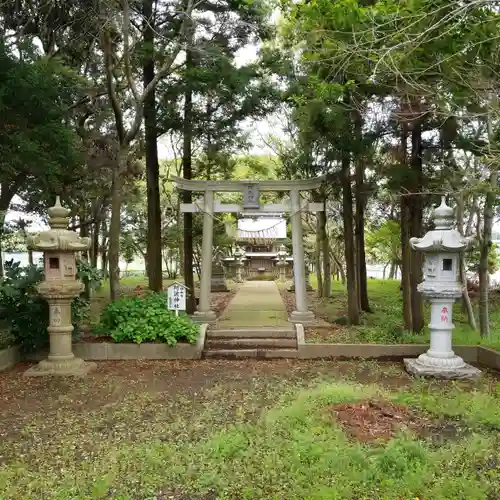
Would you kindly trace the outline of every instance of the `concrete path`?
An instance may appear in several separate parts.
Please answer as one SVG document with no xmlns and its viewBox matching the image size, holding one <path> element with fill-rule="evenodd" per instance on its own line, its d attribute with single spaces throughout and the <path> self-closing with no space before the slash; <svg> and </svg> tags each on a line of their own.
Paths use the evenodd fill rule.
<svg viewBox="0 0 500 500">
<path fill-rule="evenodd" d="M 226 308 L 219 319 L 217 326 L 218 329 L 229 329 L 269 327 L 277 327 L 281 328 L 292 329 L 292 325 L 288 321 L 288 317 L 284 303 L 281 297 L 275 282 L 269 281 L 248 281 L 240 285 L 239 289 Z"/>
</svg>

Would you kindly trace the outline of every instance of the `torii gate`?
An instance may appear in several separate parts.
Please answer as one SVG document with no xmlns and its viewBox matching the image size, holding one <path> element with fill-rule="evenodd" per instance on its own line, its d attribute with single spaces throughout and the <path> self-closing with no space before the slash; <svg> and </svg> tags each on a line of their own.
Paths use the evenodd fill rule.
<svg viewBox="0 0 500 500">
<path fill-rule="evenodd" d="M 296 304 L 296 308 L 289 317 L 289 322 L 306 324 L 314 321 L 314 314 L 308 310 L 306 288 L 304 251 L 301 212 L 319 212 L 324 210 L 323 203 L 300 203 L 300 191 L 319 189 L 325 180 L 325 176 L 306 180 L 266 180 L 260 181 L 232 180 L 214 181 L 188 180 L 175 176 L 171 178 L 178 189 L 194 192 L 204 192 L 203 199 L 190 204 L 180 204 L 181 213 L 192 212 L 203 212 L 202 261 L 200 291 L 198 310 L 194 313 L 193 320 L 202 323 L 211 323 L 215 321 L 216 315 L 210 308 L 210 290 L 213 241 L 213 213 L 235 213 L 256 212 L 267 213 L 286 212 L 291 213 L 292 229 L 292 249 Z M 260 205 L 260 191 L 288 192 L 290 196 L 290 203 Z M 242 206 L 235 204 L 224 204 L 214 200 L 214 192 L 242 192 L 244 201 Z"/>
</svg>

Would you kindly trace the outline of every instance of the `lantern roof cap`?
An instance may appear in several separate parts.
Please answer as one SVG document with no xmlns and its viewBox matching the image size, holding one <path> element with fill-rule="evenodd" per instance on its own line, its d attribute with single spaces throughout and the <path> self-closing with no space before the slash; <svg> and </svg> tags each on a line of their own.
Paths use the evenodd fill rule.
<svg viewBox="0 0 500 500">
<path fill-rule="evenodd" d="M 75 232 L 68 229 L 69 218 L 70 210 L 62 206 L 58 195 L 54 206 L 48 209 L 50 230 L 48 230 L 28 236 L 27 243 L 28 249 L 42 251 L 53 251 L 76 252 L 86 250 L 90 247 L 90 238 L 85 237 L 81 237 Z"/>
<path fill-rule="evenodd" d="M 62 206 L 60 200 L 60 196 L 57 196 L 54 206 L 48 209 L 49 218 L 48 223 L 52 229 L 61 228 L 66 229 L 69 223 L 69 219 L 70 209 L 66 208 Z"/>
<path fill-rule="evenodd" d="M 464 251 L 472 247 L 476 236 L 466 237 L 453 227 L 455 225 L 454 210 L 446 204 L 445 197 L 442 195 L 441 204 L 434 210 L 433 217 L 435 225 L 435 229 L 427 232 L 422 238 L 410 238 L 410 245 L 415 251 L 434 252 L 445 252 L 456 253 Z"/>
<path fill-rule="evenodd" d="M 436 229 L 451 229 L 455 223 L 454 212 L 453 208 L 449 207 L 446 203 L 445 196 L 441 196 L 441 204 L 434 210 L 433 215 L 433 221 L 434 219 Z"/>
</svg>

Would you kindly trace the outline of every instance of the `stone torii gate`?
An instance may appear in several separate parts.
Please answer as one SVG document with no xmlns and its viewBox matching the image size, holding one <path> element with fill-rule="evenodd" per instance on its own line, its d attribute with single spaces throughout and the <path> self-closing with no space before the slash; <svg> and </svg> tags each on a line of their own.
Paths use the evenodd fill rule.
<svg viewBox="0 0 500 500">
<path fill-rule="evenodd" d="M 213 221 L 214 213 L 235 213 L 256 212 L 267 213 L 286 212 L 291 213 L 292 229 L 292 249 L 296 305 L 296 309 L 290 314 L 289 322 L 306 324 L 314 321 L 314 315 L 308 308 L 306 290 L 305 267 L 301 211 L 318 212 L 325 210 L 323 203 L 301 203 L 300 191 L 318 190 L 326 178 L 324 176 L 313 179 L 303 180 L 265 180 L 259 181 L 237 180 L 212 181 L 188 180 L 177 177 L 171 177 L 177 188 L 188 191 L 203 193 L 203 198 L 192 203 L 179 205 L 182 213 L 187 213 L 203 212 L 202 264 L 199 302 L 198 309 L 194 314 L 193 320 L 202 323 L 210 323 L 216 320 L 216 315 L 210 308 L 210 292 L 213 239 Z M 288 192 L 290 197 L 290 203 L 260 205 L 260 191 Z M 224 204 L 214 200 L 214 192 L 243 192 L 243 205 L 233 204 Z"/>
</svg>

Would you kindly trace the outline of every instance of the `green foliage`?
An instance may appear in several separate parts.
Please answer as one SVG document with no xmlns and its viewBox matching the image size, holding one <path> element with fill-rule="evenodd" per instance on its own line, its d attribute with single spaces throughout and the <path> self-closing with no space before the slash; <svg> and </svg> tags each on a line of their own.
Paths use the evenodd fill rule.
<svg viewBox="0 0 500 500">
<path fill-rule="evenodd" d="M 96 290 L 100 288 L 102 284 L 102 279 L 103 279 L 101 270 L 92 266 L 86 261 L 81 260 L 77 264 L 77 269 L 76 278 L 81 281 L 84 285 L 88 285 L 91 290 Z"/>
<path fill-rule="evenodd" d="M 100 322 L 95 329 L 96 333 L 111 335 L 115 342 L 133 342 L 139 344 L 146 342 L 162 342 L 172 346 L 179 341 L 194 343 L 198 335 L 198 326 L 192 323 L 188 316 L 175 316 L 174 312 L 167 309 L 167 296 L 163 293 L 155 293 L 151 292 L 142 297 L 131 297 L 125 296 L 107 306 L 101 315 Z"/>
<path fill-rule="evenodd" d="M 401 262 L 401 244 L 400 225 L 398 221 L 392 220 L 387 220 L 377 229 L 368 233 L 365 240 L 367 254 L 374 260 L 378 262 Z"/>
<path fill-rule="evenodd" d="M 332 329 L 332 334 L 327 339 L 310 335 L 308 342 L 355 343 L 401 344 L 429 344 L 429 330 L 427 325 L 421 335 L 405 332 L 403 327 L 402 300 L 399 280 L 370 279 L 367 284 L 373 312 L 362 316 L 360 326 Z M 496 349 L 500 349 L 500 295 L 492 290 L 489 301 L 491 332 L 490 338 L 481 338 L 478 331 L 473 331 L 469 326 L 466 313 L 459 302 L 453 306 L 453 322 L 455 326 L 453 333 L 453 344 L 458 345 L 483 345 Z M 346 310 L 345 292 L 344 287 L 340 282 L 333 280 L 332 285 L 332 298 L 324 300 L 323 306 L 327 320 L 344 326 L 346 322 L 343 316 Z M 430 306 L 426 303 L 424 307 L 424 315 L 427 321 L 430 317 Z M 472 299 L 473 308 L 477 310 L 478 304 L 477 299 Z"/>
<path fill-rule="evenodd" d="M 466 266 L 467 270 L 471 272 L 478 273 L 479 269 L 480 255 L 480 249 L 478 245 L 470 251 L 466 253 Z M 500 267 L 500 255 L 498 251 L 498 246 L 493 243 L 490 247 L 488 257 L 488 272 L 493 275 Z"/>
<path fill-rule="evenodd" d="M 66 120 L 69 106 L 76 100 L 79 87 L 78 78 L 55 58 L 39 57 L 33 50 L 22 59 L 13 54 L 0 41 L 0 184 L 10 195 L 19 194 L 35 209 L 39 207 L 40 200 L 76 180 L 78 171 L 75 167 L 79 164 L 80 160 L 76 139 L 76 135 Z"/>
<path fill-rule="evenodd" d="M 9 328 L 16 343 L 20 344 L 22 349 L 27 352 L 35 351 L 46 346 L 48 342 L 49 309 L 46 300 L 39 296 L 35 286 L 44 279 L 44 270 L 35 265 L 21 266 L 19 262 L 5 261 L 5 276 L 0 279 L 0 320 Z M 72 322 L 74 329 L 74 335 L 79 335 L 79 327 L 86 315 L 89 302 L 82 297 L 76 297 L 72 302 Z M 92 287 L 96 286 L 97 271 L 85 263 L 78 263 L 77 279 L 89 279 Z"/>
<path fill-rule="evenodd" d="M 21 266 L 19 262 L 5 261 L 5 275 L 0 281 L 0 318 L 10 323 L 12 333 L 23 350 L 27 352 L 34 351 L 46 346 L 48 342 L 47 328 L 49 320 L 49 312 L 47 302 L 37 294 L 36 285 L 43 280 L 43 271 L 36 266 Z"/>
</svg>

